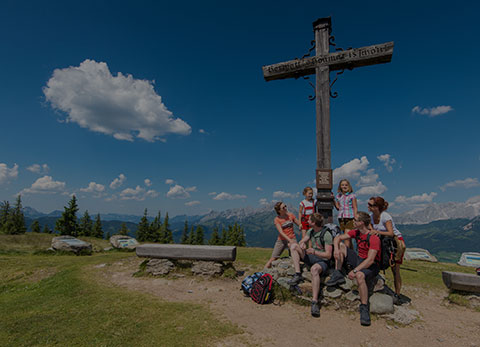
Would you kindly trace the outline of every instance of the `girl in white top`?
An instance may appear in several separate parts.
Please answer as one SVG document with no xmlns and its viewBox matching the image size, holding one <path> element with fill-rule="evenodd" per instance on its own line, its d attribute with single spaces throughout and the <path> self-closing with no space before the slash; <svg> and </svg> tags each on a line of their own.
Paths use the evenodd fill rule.
<svg viewBox="0 0 480 347">
<path fill-rule="evenodd" d="M 303 193 L 305 199 L 300 202 L 299 211 L 299 216 L 298 218 L 301 222 L 302 240 L 305 236 L 306 232 L 310 227 L 308 222 L 309 216 L 315 212 L 315 201 L 313 198 L 314 193 L 312 188 L 308 186 L 304 188 Z"/>
<path fill-rule="evenodd" d="M 389 203 L 381 197 L 371 197 L 368 202 L 368 208 L 371 213 L 372 221 L 372 228 L 371 233 L 373 234 L 394 237 L 397 243 L 397 252 L 395 256 L 395 266 L 391 267 L 394 277 L 395 290 L 397 297 L 400 293 L 402 284 L 400 273 L 400 266 L 403 262 L 403 258 L 406 247 L 403 237 L 399 230 L 396 227 L 390 214 L 386 212 Z"/>
</svg>

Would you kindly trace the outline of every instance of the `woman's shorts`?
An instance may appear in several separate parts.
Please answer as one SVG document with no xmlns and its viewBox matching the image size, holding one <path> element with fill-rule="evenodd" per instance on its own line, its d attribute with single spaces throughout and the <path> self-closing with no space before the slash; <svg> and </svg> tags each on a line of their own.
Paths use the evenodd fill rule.
<svg viewBox="0 0 480 347">
<path fill-rule="evenodd" d="M 289 249 L 287 240 L 281 240 L 277 238 L 277 240 L 276 240 L 272 254 L 272 258 L 279 258 L 282 253 L 285 249 Z"/>
<path fill-rule="evenodd" d="M 350 230 L 354 229 L 354 223 L 353 218 L 338 218 L 341 231 Z"/>
<path fill-rule="evenodd" d="M 394 237 L 397 244 L 397 250 L 395 256 L 395 261 L 397 264 L 401 264 L 403 263 L 403 259 L 406 248 L 406 245 L 402 237 L 402 239 L 401 239 L 396 236 Z"/>
</svg>

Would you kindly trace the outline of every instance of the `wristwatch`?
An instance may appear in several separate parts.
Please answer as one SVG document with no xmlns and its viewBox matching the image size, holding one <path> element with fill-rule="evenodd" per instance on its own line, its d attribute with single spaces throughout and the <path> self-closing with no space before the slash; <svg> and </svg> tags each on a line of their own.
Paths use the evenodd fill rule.
<svg viewBox="0 0 480 347">
<path fill-rule="evenodd" d="M 359 271 L 357 269 L 353 269 L 353 273 L 355 274 Z"/>
</svg>

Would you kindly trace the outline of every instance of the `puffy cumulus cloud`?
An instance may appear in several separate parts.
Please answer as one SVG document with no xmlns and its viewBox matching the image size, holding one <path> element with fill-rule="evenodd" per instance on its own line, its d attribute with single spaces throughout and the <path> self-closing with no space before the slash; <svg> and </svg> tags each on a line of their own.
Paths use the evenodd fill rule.
<svg viewBox="0 0 480 347">
<path fill-rule="evenodd" d="M 197 191 L 197 187 L 195 186 L 191 186 L 193 187 L 187 187 L 184 189 L 188 192 L 195 192 Z"/>
<path fill-rule="evenodd" d="M 256 187 L 256 190 L 258 191 L 262 191 L 264 190 L 260 187 Z"/>
<path fill-rule="evenodd" d="M 0 184 L 2 184 L 18 177 L 18 165 L 14 164 L 12 168 L 8 168 L 8 166 L 4 163 L 0 163 Z"/>
<path fill-rule="evenodd" d="M 248 197 L 245 195 L 235 194 L 225 193 L 227 192 L 222 192 L 212 198 L 215 200 L 234 200 L 241 199 L 245 199 Z"/>
<path fill-rule="evenodd" d="M 431 203 L 433 199 L 437 196 L 437 193 L 433 192 L 429 193 L 431 194 L 424 193 L 420 195 L 414 195 L 409 197 L 403 196 L 398 196 L 395 198 L 395 202 L 401 204 L 414 204 Z"/>
<path fill-rule="evenodd" d="M 92 181 L 92 182 L 89 183 L 88 187 L 84 188 L 80 188 L 81 193 L 82 192 L 89 193 L 93 193 L 94 195 L 94 197 L 100 197 L 102 196 L 104 191 L 105 191 L 105 186 L 101 184 L 97 184 L 97 183 Z"/>
<path fill-rule="evenodd" d="M 392 164 L 393 166 L 396 162 L 396 160 L 389 155 L 391 154 L 384 154 L 382 155 L 377 156 L 377 160 L 378 159 L 383 163 L 386 168 L 388 172 L 392 172 L 393 170 Z"/>
<path fill-rule="evenodd" d="M 142 201 L 149 197 L 153 198 L 158 196 L 158 192 L 157 192 L 153 190 L 148 190 L 148 191 L 141 187 L 137 185 L 135 189 L 131 188 L 127 188 L 122 191 L 121 191 L 119 195 L 121 200 L 133 200 Z"/>
<path fill-rule="evenodd" d="M 115 76 L 112 75 L 106 63 L 87 59 L 77 67 L 70 67 L 62 69 L 55 69 L 52 76 L 43 89 L 43 93 L 53 108 L 67 113 L 66 121 L 75 123 L 92 131 L 110 135 L 119 140 L 133 141 L 135 137 L 151 142 L 162 139 L 161 137 L 170 133 L 188 136 L 191 132 L 191 127 L 185 122 L 179 118 L 175 118 L 162 102 L 162 98 L 155 92 L 152 81 L 135 79 L 132 75 L 119 73 Z"/>
<path fill-rule="evenodd" d="M 298 192 L 294 194 L 293 193 L 289 193 L 281 191 L 276 191 L 273 193 L 273 197 L 279 199 L 291 198 L 295 198 L 299 197 L 299 193 Z"/>
<path fill-rule="evenodd" d="M 356 190 L 356 195 L 364 195 L 375 196 L 380 195 L 386 191 L 387 187 L 381 182 L 376 182 L 375 184 L 362 187 L 357 191 Z"/>
<path fill-rule="evenodd" d="M 21 191 L 20 194 L 52 194 L 62 192 L 65 190 L 66 184 L 65 182 L 58 181 L 54 181 L 51 176 L 44 176 L 39 178 L 32 184 L 30 188 L 26 188 Z M 68 192 L 65 193 L 69 194 Z"/>
<path fill-rule="evenodd" d="M 144 180 L 144 183 L 146 187 L 150 187 L 152 184 L 151 180 L 147 178 L 147 179 Z"/>
<path fill-rule="evenodd" d="M 166 179 L 165 184 L 170 185 L 176 184 L 174 183 L 176 182 L 172 179 Z"/>
<path fill-rule="evenodd" d="M 110 188 L 112 189 L 116 189 L 123 185 L 123 184 L 126 180 L 127 179 L 125 175 L 124 174 L 120 174 L 118 177 L 113 180 L 110 184 Z"/>
<path fill-rule="evenodd" d="M 443 191 L 444 191 L 448 188 L 456 187 L 469 188 L 476 187 L 480 186 L 480 183 L 477 178 L 467 178 L 463 180 L 457 180 L 450 182 L 449 182 L 439 188 Z"/>
<path fill-rule="evenodd" d="M 423 108 L 419 106 L 415 106 L 412 110 L 411 112 L 423 115 L 427 115 L 430 117 L 434 117 L 443 114 L 447 113 L 454 110 L 451 106 L 440 106 L 429 108 Z"/>
<path fill-rule="evenodd" d="M 268 200 L 266 198 L 263 198 L 259 199 L 259 204 L 262 205 L 266 205 L 268 204 Z"/>
<path fill-rule="evenodd" d="M 342 179 L 355 179 L 359 177 L 363 171 L 364 171 L 368 168 L 369 162 L 366 156 L 362 156 L 360 159 L 356 158 L 352 160 L 333 170 L 333 178 L 334 184 L 338 183 Z"/>
<path fill-rule="evenodd" d="M 27 170 L 38 174 L 46 174 L 48 173 L 50 169 L 48 165 L 46 164 L 41 164 L 43 165 L 38 164 L 34 164 L 28 167 L 27 166 Z"/>
<path fill-rule="evenodd" d="M 380 175 L 376 174 L 374 169 L 369 169 L 361 176 L 360 176 L 356 184 L 360 187 L 375 185 L 377 184 L 377 181 Z"/>
<path fill-rule="evenodd" d="M 195 206 L 200 204 L 200 201 L 192 201 L 185 203 L 185 205 L 191 207 L 191 206 Z"/>
<path fill-rule="evenodd" d="M 166 195 L 168 198 L 175 199 L 185 199 L 190 198 L 190 195 L 187 189 L 184 188 L 184 187 L 177 184 L 170 188 Z"/>
</svg>

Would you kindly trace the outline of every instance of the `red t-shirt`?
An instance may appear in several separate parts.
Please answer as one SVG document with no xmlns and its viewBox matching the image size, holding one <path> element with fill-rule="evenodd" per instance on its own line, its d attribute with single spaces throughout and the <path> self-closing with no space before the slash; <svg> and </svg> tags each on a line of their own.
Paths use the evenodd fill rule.
<svg viewBox="0 0 480 347">
<path fill-rule="evenodd" d="M 294 239 L 295 237 L 293 226 L 295 217 L 292 213 L 288 213 L 288 217 L 287 218 L 283 218 L 279 216 L 275 217 L 274 222 L 274 224 L 277 224 L 281 226 L 283 233 L 285 233 L 290 239 Z M 285 238 L 279 234 L 278 239 L 283 240 L 285 240 Z"/>
<path fill-rule="evenodd" d="M 348 234 L 351 238 L 356 239 L 358 248 L 358 254 L 360 258 L 365 259 L 368 257 L 368 253 L 369 249 L 377 250 L 377 253 L 375 259 L 376 262 L 380 262 L 381 252 L 381 245 L 380 238 L 376 235 L 371 234 L 368 243 L 367 240 L 368 234 L 363 234 L 357 229 L 353 229 L 348 232 Z"/>
</svg>

